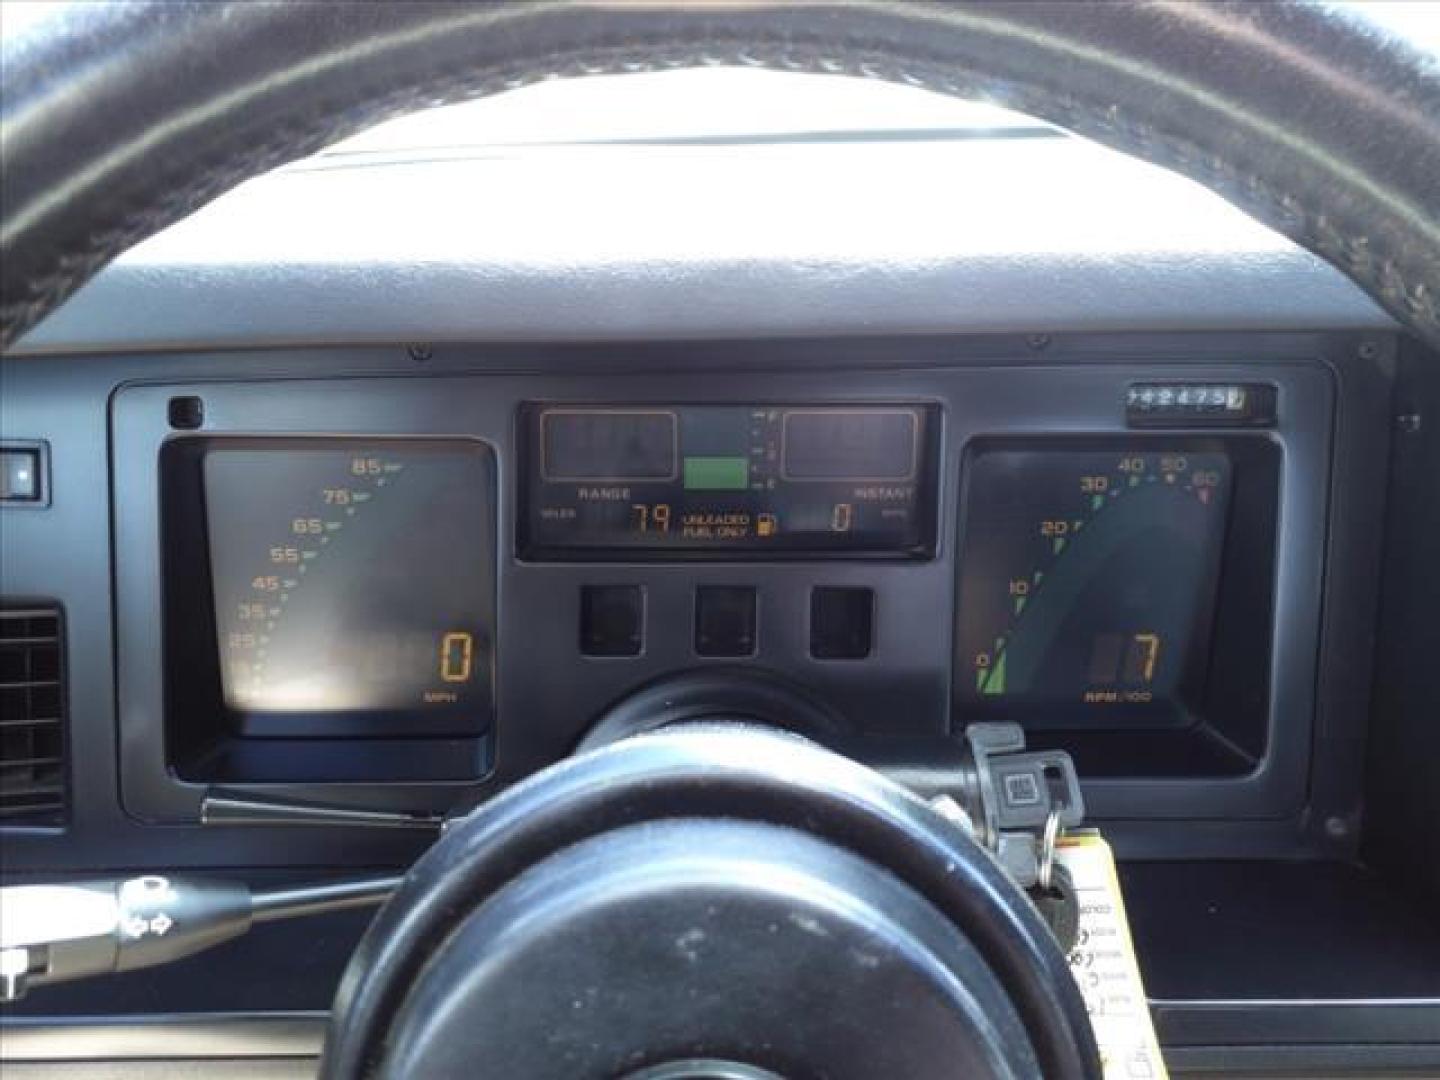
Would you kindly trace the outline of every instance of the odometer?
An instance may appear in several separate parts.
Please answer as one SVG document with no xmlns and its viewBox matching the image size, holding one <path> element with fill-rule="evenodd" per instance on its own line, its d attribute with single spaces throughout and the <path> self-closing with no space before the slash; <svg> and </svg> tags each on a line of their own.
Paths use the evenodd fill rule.
<svg viewBox="0 0 1440 1080">
<path fill-rule="evenodd" d="M 1203 685 L 1231 483 L 1231 461 L 1223 451 L 1194 451 L 1145 443 L 1106 449 L 989 447 L 972 455 L 969 462 L 957 632 L 957 701 L 972 714 L 1017 719 L 1035 727 L 1167 726 L 1186 723 Z"/>
<path fill-rule="evenodd" d="M 924 555 L 933 547 L 935 409 L 921 405 L 812 405 L 594 406 L 532 405 L 523 409 L 521 426 L 525 460 L 520 550 L 528 558 L 604 558 L 642 551 L 682 554 L 719 553 L 764 557 L 767 553 Z"/>
<path fill-rule="evenodd" d="M 493 527 L 491 454 L 476 443 L 316 438 L 218 440 L 207 449 L 202 463 L 223 699 L 248 734 L 323 735 L 345 729 L 396 735 L 475 731 L 489 723 L 492 698 Z"/>
</svg>

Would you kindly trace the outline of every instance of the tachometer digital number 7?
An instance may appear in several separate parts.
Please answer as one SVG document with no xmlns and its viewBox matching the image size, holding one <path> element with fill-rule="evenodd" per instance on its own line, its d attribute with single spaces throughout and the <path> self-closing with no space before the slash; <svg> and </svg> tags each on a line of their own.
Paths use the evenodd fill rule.
<svg viewBox="0 0 1440 1080">
<path fill-rule="evenodd" d="M 1147 685 L 1154 682 L 1162 641 L 1160 634 L 1147 632 L 1126 635 L 1122 633 L 1103 633 L 1096 636 L 1092 646 L 1089 667 L 1089 679 L 1092 685 L 1102 686 L 1126 684 L 1133 685 Z"/>
</svg>

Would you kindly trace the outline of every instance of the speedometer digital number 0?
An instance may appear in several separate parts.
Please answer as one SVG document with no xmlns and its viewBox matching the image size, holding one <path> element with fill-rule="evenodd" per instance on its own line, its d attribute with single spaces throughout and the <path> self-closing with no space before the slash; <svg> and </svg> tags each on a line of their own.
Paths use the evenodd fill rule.
<svg viewBox="0 0 1440 1080">
<path fill-rule="evenodd" d="M 1187 702 L 1196 700 L 1203 686 L 1231 482 L 1231 462 L 1224 453 L 1145 448 L 1109 450 L 989 449 L 975 454 L 970 466 L 957 633 L 957 700 L 972 714 L 1021 719 L 1034 728 L 1163 727 L 1188 723 Z"/>
</svg>

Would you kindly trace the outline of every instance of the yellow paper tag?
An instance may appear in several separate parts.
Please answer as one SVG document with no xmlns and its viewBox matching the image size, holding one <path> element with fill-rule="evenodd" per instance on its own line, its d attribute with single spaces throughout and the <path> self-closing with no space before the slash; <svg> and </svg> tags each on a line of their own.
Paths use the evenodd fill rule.
<svg viewBox="0 0 1440 1080">
<path fill-rule="evenodd" d="M 1060 840 L 1056 860 L 1068 869 L 1076 887 L 1080 909 L 1077 944 L 1068 961 L 1081 988 L 1100 1049 L 1105 1080 L 1164 1080 L 1168 1076 L 1158 1045 L 1132 941 L 1112 851 L 1098 833 L 1078 833 Z"/>
</svg>

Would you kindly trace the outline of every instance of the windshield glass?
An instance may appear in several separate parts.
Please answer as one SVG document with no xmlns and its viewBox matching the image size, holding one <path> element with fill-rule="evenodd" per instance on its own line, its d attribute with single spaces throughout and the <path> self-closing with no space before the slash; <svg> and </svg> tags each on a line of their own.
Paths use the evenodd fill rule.
<svg viewBox="0 0 1440 1080">
<path fill-rule="evenodd" d="M 1059 133 L 1038 120 L 994 106 L 966 101 L 916 88 L 846 76 L 821 76 L 736 68 L 709 68 L 644 74 L 557 79 L 495 96 L 409 115 L 379 125 L 325 150 L 321 156 L 372 154 L 403 156 L 416 152 L 500 146 L 617 143 L 704 143 L 885 138 L 941 138 Z"/>
</svg>

